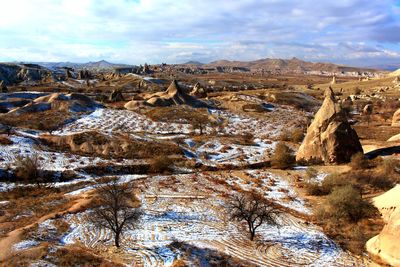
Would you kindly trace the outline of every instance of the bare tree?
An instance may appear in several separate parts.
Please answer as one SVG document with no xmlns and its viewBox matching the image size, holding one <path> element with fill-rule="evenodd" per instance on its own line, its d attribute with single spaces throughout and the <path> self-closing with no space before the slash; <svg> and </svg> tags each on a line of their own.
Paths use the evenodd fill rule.
<svg viewBox="0 0 400 267">
<path fill-rule="evenodd" d="M 279 226 L 277 221 L 279 212 L 278 208 L 270 203 L 257 193 L 253 192 L 249 192 L 242 195 L 237 195 L 233 197 L 228 205 L 231 220 L 240 221 L 238 222 L 244 221 L 247 223 L 250 236 L 250 240 L 253 241 L 257 230 L 262 224 L 267 223 L 274 226 Z"/>
<path fill-rule="evenodd" d="M 106 183 L 97 187 L 98 198 L 95 201 L 97 208 L 95 208 L 91 217 L 91 220 L 97 228 L 106 228 L 112 231 L 114 235 L 114 242 L 116 247 L 120 248 L 120 237 L 126 229 L 134 228 L 135 225 L 139 220 L 142 214 L 138 204 L 135 205 L 135 197 L 134 197 L 132 185 L 127 183 L 123 184 L 119 183 L 117 178 L 113 178 Z"/>
</svg>

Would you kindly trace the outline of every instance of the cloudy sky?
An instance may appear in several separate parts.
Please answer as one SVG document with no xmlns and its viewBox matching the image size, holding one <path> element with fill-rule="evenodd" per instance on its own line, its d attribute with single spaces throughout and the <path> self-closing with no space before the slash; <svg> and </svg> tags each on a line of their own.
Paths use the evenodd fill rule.
<svg viewBox="0 0 400 267">
<path fill-rule="evenodd" d="M 0 61 L 61 61 L 84 62 L 103 59 L 114 62 L 138 64 L 146 62 L 151 63 L 179 63 L 191 60 L 206 62 L 218 59 L 241 60 L 252 60 L 262 58 L 288 58 L 295 57 L 312 61 L 327 61 L 346 64 L 367 66 L 371 65 L 400 63 L 400 0 L 339 0 L 329 1 L 305 0 L 123 0 L 0 0 Z"/>
</svg>

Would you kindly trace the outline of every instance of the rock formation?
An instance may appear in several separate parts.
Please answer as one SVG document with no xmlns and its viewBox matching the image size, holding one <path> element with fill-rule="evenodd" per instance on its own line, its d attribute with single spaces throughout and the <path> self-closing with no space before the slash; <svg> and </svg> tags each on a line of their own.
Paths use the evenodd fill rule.
<svg viewBox="0 0 400 267">
<path fill-rule="evenodd" d="M 40 136 L 41 139 L 50 143 L 56 144 L 63 147 L 69 148 L 73 152 L 79 152 L 87 154 L 94 154 L 101 155 L 110 156 L 111 152 L 114 153 L 116 152 L 114 148 L 123 148 L 127 147 L 128 142 L 116 137 L 112 138 L 102 134 L 95 131 L 91 131 L 87 132 L 77 133 L 74 134 L 57 136 L 59 135 L 47 135 L 45 134 Z"/>
<path fill-rule="evenodd" d="M 334 74 L 332 78 L 331 84 L 333 85 L 336 84 L 336 75 Z"/>
<path fill-rule="evenodd" d="M 120 89 L 116 89 L 114 90 L 113 90 L 109 97 L 109 101 L 112 102 L 117 102 L 124 101 L 124 96 L 123 98 L 122 91 Z"/>
<path fill-rule="evenodd" d="M 145 103 L 151 106 L 163 106 L 180 105 L 185 104 L 194 107 L 207 107 L 208 105 L 192 96 L 189 95 L 182 90 L 178 84 L 176 80 L 174 80 L 165 92 L 162 92 L 151 95 L 149 99 Z"/>
<path fill-rule="evenodd" d="M 374 205 L 378 208 L 382 215 L 383 219 L 386 223 L 380 234 L 370 239 L 366 245 L 367 250 L 372 256 L 380 261 L 393 266 L 400 266 L 400 244 L 399 240 L 400 234 L 400 185 L 397 186 L 383 194 L 373 199 Z"/>
<path fill-rule="evenodd" d="M 91 75 L 88 70 L 80 70 L 78 73 L 78 78 L 79 80 L 83 80 L 90 79 L 91 77 Z"/>
<path fill-rule="evenodd" d="M 143 96 L 145 100 L 132 100 L 125 104 L 125 108 L 129 110 L 136 110 L 143 107 L 147 106 L 156 107 L 164 107 L 176 105 L 187 105 L 196 108 L 205 108 L 210 106 L 203 101 L 199 100 L 195 97 L 188 94 L 181 89 L 176 80 L 173 80 L 169 87 L 168 87 L 166 91 L 153 94 L 145 96 Z"/>
<path fill-rule="evenodd" d="M 70 69 L 65 69 L 65 79 L 69 79 L 72 78 L 72 74 Z"/>
<path fill-rule="evenodd" d="M 58 93 L 53 93 L 53 94 L 42 96 L 35 99 L 30 103 L 28 104 L 10 111 L 10 112 L 19 114 L 33 112 L 37 112 L 44 111 L 52 109 L 53 110 L 75 112 L 91 112 L 98 108 L 101 108 L 102 106 L 88 97 L 84 95 L 74 93 L 65 95 Z"/>
<path fill-rule="evenodd" d="M 5 81 L 0 80 L 0 90 L 3 94 L 4 93 L 8 92 L 8 89 L 4 82 Z"/>
<path fill-rule="evenodd" d="M 149 74 L 151 72 L 148 64 L 146 62 L 143 67 L 142 72 L 144 74 Z"/>
<path fill-rule="evenodd" d="M 193 88 L 194 89 L 190 92 L 190 96 L 191 95 L 198 98 L 203 98 L 207 97 L 207 93 L 204 88 L 203 89 L 198 81 Z"/>
<path fill-rule="evenodd" d="M 396 76 L 394 80 L 393 79 L 393 83 L 395 87 L 399 87 L 400 85 L 400 76 Z"/>
<path fill-rule="evenodd" d="M 297 153 L 296 160 L 302 162 L 322 162 L 326 164 L 344 163 L 350 161 L 352 155 L 359 152 L 363 152 L 363 150 L 356 133 L 347 120 L 346 114 L 339 104 L 337 103 L 333 92 L 331 88 L 328 88 L 325 94 L 325 99 L 321 107 L 315 116 L 314 120 L 307 130 L 306 136 Z"/>
<path fill-rule="evenodd" d="M 390 125 L 395 126 L 400 126 L 400 109 L 398 109 L 393 115 L 392 120 L 392 124 Z"/>
<path fill-rule="evenodd" d="M 363 110 L 363 114 L 366 115 L 371 115 L 373 111 L 373 106 L 372 104 L 368 104 L 364 106 Z"/>
</svg>

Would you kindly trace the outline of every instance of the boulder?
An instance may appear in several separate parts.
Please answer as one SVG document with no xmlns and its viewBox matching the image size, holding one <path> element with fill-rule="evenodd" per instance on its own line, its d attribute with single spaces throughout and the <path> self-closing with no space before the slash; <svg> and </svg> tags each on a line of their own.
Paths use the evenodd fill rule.
<svg viewBox="0 0 400 267">
<path fill-rule="evenodd" d="M 132 100 L 128 102 L 124 105 L 124 108 L 131 111 L 135 111 L 146 107 L 143 101 Z"/>
<path fill-rule="evenodd" d="M 371 115 L 373 111 L 373 106 L 372 104 L 368 104 L 364 106 L 363 110 L 363 114 L 366 115 Z"/>
<path fill-rule="evenodd" d="M 0 91 L 3 93 L 7 93 L 8 91 L 8 89 L 4 82 L 5 81 L 0 80 Z"/>
<path fill-rule="evenodd" d="M 204 88 L 203 89 L 198 81 L 193 88 L 194 89 L 190 92 L 190 96 L 191 95 L 198 98 L 203 98 L 207 97 L 207 93 Z"/>
<path fill-rule="evenodd" d="M 390 142 L 399 142 L 400 140 L 400 134 L 397 134 L 391 137 L 386 141 Z"/>
<path fill-rule="evenodd" d="M 312 163 L 319 162 L 327 164 L 333 164 L 349 162 L 352 155 L 359 152 L 363 152 L 363 150 L 357 134 L 348 121 L 345 113 L 340 104 L 337 103 L 333 91 L 330 87 L 325 94 L 325 99 L 322 105 L 308 129 L 306 136 L 297 153 L 296 160 L 302 162 L 308 162 Z"/>
<path fill-rule="evenodd" d="M 122 91 L 118 89 L 114 89 L 116 90 L 113 90 L 109 97 L 109 101 L 112 102 L 117 102 L 124 101 L 124 98 L 122 94 Z"/>
<path fill-rule="evenodd" d="M 398 109 L 394 114 L 392 118 L 392 124 L 390 125 L 395 126 L 400 126 L 400 109 Z"/>
<path fill-rule="evenodd" d="M 400 235 L 400 185 L 397 186 L 383 194 L 373 199 L 374 204 L 378 209 L 382 215 L 383 220 L 385 221 L 385 225 L 381 232 L 376 236 L 372 238 L 367 242 L 366 247 L 367 251 L 376 259 L 391 266 L 400 266 L 400 243 L 398 239 Z"/>
</svg>

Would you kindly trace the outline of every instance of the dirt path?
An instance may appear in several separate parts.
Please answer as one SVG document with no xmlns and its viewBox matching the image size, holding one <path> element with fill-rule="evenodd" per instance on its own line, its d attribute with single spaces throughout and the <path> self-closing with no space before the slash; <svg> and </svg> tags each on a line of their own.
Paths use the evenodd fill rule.
<svg viewBox="0 0 400 267">
<path fill-rule="evenodd" d="M 4 260 L 11 255 L 12 251 L 12 246 L 21 240 L 21 235 L 23 231 L 29 229 L 35 225 L 43 222 L 49 219 L 55 218 L 56 216 L 60 216 L 69 213 L 76 213 L 90 203 L 91 199 L 90 192 L 92 191 L 87 191 L 81 195 L 78 199 L 73 200 L 75 203 L 69 208 L 67 210 L 54 212 L 43 216 L 34 222 L 28 225 L 14 230 L 8 233 L 8 235 L 0 240 L 0 262 Z"/>
</svg>

